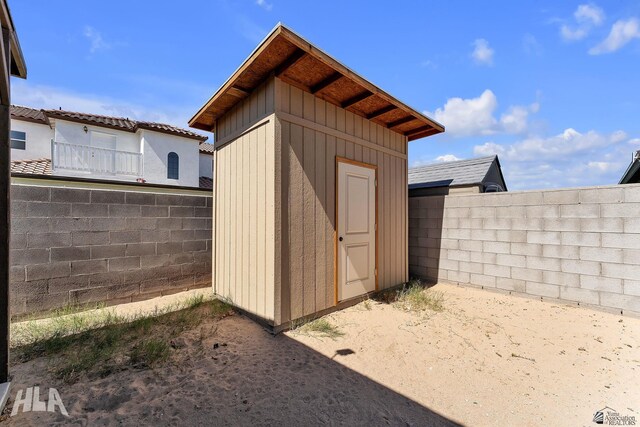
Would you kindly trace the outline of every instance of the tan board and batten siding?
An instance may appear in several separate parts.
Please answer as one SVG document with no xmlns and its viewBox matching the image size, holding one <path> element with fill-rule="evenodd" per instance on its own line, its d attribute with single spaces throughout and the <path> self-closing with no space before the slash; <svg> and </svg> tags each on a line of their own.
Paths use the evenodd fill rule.
<svg viewBox="0 0 640 427">
<path fill-rule="evenodd" d="M 274 82 L 271 78 L 218 121 L 216 138 L 218 142 L 226 143 L 215 151 L 216 171 L 215 220 L 213 276 L 214 290 L 217 294 L 229 299 L 242 308 L 270 322 L 274 321 L 275 275 L 274 253 L 275 237 L 275 136 L 273 115 L 274 107 Z M 257 121 L 270 116 L 270 120 Z"/>
<path fill-rule="evenodd" d="M 216 126 L 216 186 L 214 288 L 216 293 L 229 299 L 245 310 L 277 325 L 335 306 L 334 257 L 336 186 L 336 156 L 378 166 L 378 289 L 384 289 L 406 282 L 408 273 L 407 250 L 407 192 L 398 190 L 407 188 L 407 141 L 406 137 L 301 90 L 272 76 L 255 91 L 218 120 Z"/>
<path fill-rule="evenodd" d="M 283 158 L 283 181 L 288 179 L 288 185 L 282 185 L 287 190 L 288 210 L 287 221 L 289 241 L 282 249 L 283 283 L 289 283 L 282 294 L 282 321 L 291 320 L 327 309 L 335 305 L 334 270 L 334 251 L 336 180 L 336 156 L 378 166 L 378 289 L 384 289 L 405 282 L 407 278 L 407 192 L 398 190 L 407 188 L 407 141 L 406 137 L 312 95 L 276 78 L 276 115 L 281 128 L 281 138 Z"/>
</svg>

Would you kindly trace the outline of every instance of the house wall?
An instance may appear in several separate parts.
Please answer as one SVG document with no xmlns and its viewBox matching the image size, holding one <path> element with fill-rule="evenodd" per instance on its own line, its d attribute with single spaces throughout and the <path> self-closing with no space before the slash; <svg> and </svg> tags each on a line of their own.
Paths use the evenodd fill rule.
<svg viewBox="0 0 640 427">
<path fill-rule="evenodd" d="M 281 293 L 276 296 L 276 306 L 281 305 L 279 324 L 335 306 L 334 273 L 334 250 L 336 182 L 336 156 L 342 157 L 378 166 L 378 288 L 383 289 L 406 282 L 407 276 L 407 138 L 403 136 L 325 101 L 286 83 L 276 78 L 276 144 L 282 144 L 277 150 L 282 154 L 275 174 L 283 179 L 277 189 L 276 199 L 281 205 L 281 230 L 276 235 L 276 246 L 282 249 L 276 252 L 279 273 L 276 282 L 281 284 Z"/>
<path fill-rule="evenodd" d="M 218 121 L 216 139 L 217 148 L 215 160 L 215 166 L 214 288 L 216 293 L 229 299 L 239 307 L 268 321 L 274 321 L 275 315 L 275 184 L 276 180 L 275 165 L 275 132 L 273 116 L 264 120 L 273 110 L 273 97 L 266 94 L 273 91 L 273 80 L 265 84 Z M 237 135 L 224 146 L 219 146 L 218 141 Z M 258 125 L 254 124 L 258 119 L 264 119 Z M 271 100 L 271 106 L 267 106 L 267 98 Z"/>
<path fill-rule="evenodd" d="M 203 177 L 213 178 L 213 155 L 200 153 L 199 156 L 199 176 L 205 176 Z"/>
<path fill-rule="evenodd" d="M 143 153 L 143 178 L 150 183 L 194 187 L 198 187 L 201 165 L 199 150 L 199 141 L 159 132 L 144 130 L 134 133 L 57 119 L 52 121 L 53 129 L 46 125 L 17 120 L 12 120 L 12 129 L 27 132 L 27 150 L 11 150 L 12 160 L 47 158 L 51 158 L 51 140 L 80 145 L 91 145 L 91 132 L 98 132 L 116 135 L 116 150 Z M 178 180 L 167 180 L 167 154 L 172 151 L 177 153 L 180 158 L 180 172 Z M 104 176 L 99 176 L 94 173 L 60 171 L 59 175 L 79 176 L 111 179 L 121 179 L 112 175 Z M 203 169 L 208 171 L 211 178 L 211 167 Z M 132 181 L 131 177 L 127 177 L 123 180 Z M 87 133 L 83 130 L 87 125 Z"/>
<path fill-rule="evenodd" d="M 200 168 L 199 151 L 199 141 L 158 132 L 144 130 L 139 132 L 142 143 L 143 165 L 143 177 L 148 183 L 195 187 L 199 187 L 199 172 Z M 179 158 L 179 179 L 176 180 L 167 178 L 167 157 L 170 152 L 174 152 L 178 154 Z"/>
<path fill-rule="evenodd" d="M 617 310 L 640 312 L 640 185 L 616 186 L 572 189 L 409 198 L 409 263 L 411 276 L 493 288 L 547 298 L 556 298 L 572 302 L 591 304 Z"/>
<path fill-rule="evenodd" d="M 60 142 L 81 145 L 91 145 L 91 132 L 97 132 L 114 135 L 116 136 L 116 150 L 132 152 L 140 152 L 139 137 L 137 134 L 108 128 L 82 124 L 82 123 L 71 122 L 57 119 L 51 121 L 54 125 L 55 133 L 54 137 L 56 142 Z M 87 132 L 84 131 L 84 126 L 87 126 Z"/>
<path fill-rule="evenodd" d="M 209 193 L 182 190 L 140 189 L 131 190 L 131 186 L 65 183 L 43 179 L 14 179 L 11 189 L 11 267 L 10 271 L 11 309 L 13 315 L 32 313 L 73 304 L 100 302 L 126 302 L 153 297 L 196 287 L 211 286 L 211 226 L 212 198 Z"/>
<path fill-rule="evenodd" d="M 45 158 L 51 158 L 51 141 L 54 137 L 54 132 L 52 128 L 45 124 L 35 123 L 21 120 L 11 119 L 11 130 L 21 131 L 26 133 L 26 150 L 11 149 L 11 160 L 29 160 Z"/>
</svg>

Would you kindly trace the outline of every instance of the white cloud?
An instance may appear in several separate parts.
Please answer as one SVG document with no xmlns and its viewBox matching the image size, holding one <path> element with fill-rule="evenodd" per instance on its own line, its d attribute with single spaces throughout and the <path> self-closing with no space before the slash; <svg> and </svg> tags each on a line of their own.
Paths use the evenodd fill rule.
<svg viewBox="0 0 640 427">
<path fill-rule="evenodd" d="M 435 69 L 437 68 L 437 64 L 431 60 L 424 60 L 420 62 L 420 67 L 424 68 Z"/>
<path fill-rule="evenodd" d="M 273 7 L 273 4 L 269 3 L 265 0 L 256 0 L 256 4 L 261 7 L 267 11 L 271 11 Z"/>
<path fill-rule="evenodd" d="M 438 156 L 435 160 L 438 162 L 448 162 L 462 160 L 462 159 L 452 154 L 445 154 L 447 155 Z"/>
<path fill-rule="evenodd" d="M 259 25 L 247 17 L 243 15 L 236 15 L 234 25 L 236 31 L 249 41 L 253 43 L 257 43 L 262 41 L 268 33 L 268 30 Z"/>
<path fill-rule="evenodd" d="M 592 130 L 585 132 L 579 132 L 571 127 L 556 135 L 547 137 L 529 137 L 510 144 L 499 144 L 492 141 L 475 146 L 473 151 L 475 156 L 499 155 L 509 188 L 513 189 L 542 188 L 611 184 L 617 183 L 624 170 L 628 166 L 630 152 L 629 145 L 634 139 L 629 140 L 627 134 L 622 131 L 605 134 Z"/>
<path fill-rule="evenodd" d="M 474 155 L 479 156 L 488 156 L 497 154 L 503 157 L 506 151 L 505 147 L 499 144 L 492 142 L 486 142 L 485 144 L 474 146 Z"/>
<path fill-rule="evenodd" d="M 496 97 L 492 91 L 487 88 L 479 97 L 475 98 L 465 99 L 457 97 L 448 99 L 444 106 L 429 114 L 434 117 L 437 121 L 444 124 L 446 128 L 446 132 L 455 136 L 487 135 L 492 133 L 496 123 L 493 113 L 497 106 L 497 101 Z"/>
<path fill-rule="evenodd" d="M 90 42 L 90 50 L 89 48 L 90 53 L 94 53 L 101 50 L 106 50 L 111 48 L 111 44 L 105 41 L 102 36 L 100 32 L 99 32 L 94 28 L 90 26 L 85 26 L 83 34 Z"/>
<path fill-rule="evenodd" d="M 561 25 L 560 30 L 561 37 L 566 41 L 569 42 L 581 40 L 588 36 L 590 32 L 593 28 L 601 25 L 605 18 L 604 10 L 593 4 L 580 4 L 574 12 L 574 18 L 576 22 L 576 27 L 565 23 L 566 24 Z"/>
<path fill-rule="evenodd" d="M 531 112 L 537 112 L 539 104 L 535 103 L 531 107 L 515 106 L 510 107 L 507 113 L 501 114 L 500 123 L 505 132 L 510 133 L 521 133 L 526 131 L 528 127 L 528 117 Z"/>
<path fill-rule="evenodd" d="M 609 172 L 613 170 L 617 170 L 619 166 L 617 163 L 611 162 L 610 162 L 591 161 L 587 163 L 587 167 L 591 170 L 597 172 L 605 172 L 603 173 Z"/>
<path fill-rule="evenodd" d="M 626 20 L 619 20 L 614 23 L 607 38 L 589 50 L 589 54 L 596 55 L 614 52 L 621 48 L 632 40 L 640 37 L 640 21 L 636 18 L 630 18 Z"/>
<path fill-rule="evenodd" d="M 576 28 L 574 29 L 565 24 L 561 26 L 561 34 L 562 38 L 566 41 L 575 41 L 580 40 L 584 38 L 588 35 L 588 30 L 584 28 Z"/>
<path fill-rule="evenodd" d="M 187 123 L 195 109 L 191 108 L 180 109 L 173 106 L 161 106 L 155 103 L 151 106 L 138 105 L 122 100 L 118 100 L 98 95 L 72 92 L 65 89 L 39 85 L 34 85 L 25 81 L 17 80 L 12 85 L 12 100 L 14 104 L 27 106 L 35 108 L 52 109 L 62 108 L 64 110 L 83 112 L 122 117 L 127 117 L 132 119 L 159 122 L 175 125 L 181 127 L 187 127 Z"/>
<path fill-rule="evenodd" d="M 491 135 L 497 133 L 522 133 L 527 131 L 529 114 L 539 111 L 539 103 L 534 103 L 529 106 L 511 106 L 501 116 L 499 120 L 493 115 L 498 105 L 497 98 L 491 90 L 487 89 L 478 97 L 466 99 L 456 97 L 448 99 L 443 107 L 436 109 L 434 113 L 424 112 L 445 125 L 447 134 L 457 137 L 466 136 Z"/>
<path fill-rule="evenodd" d="M 494 51 L 489 45 L 488 41 L 484 39 L 477 39 L 471 44 L 475 47 L 471 55 L 475 62 L 480 65 L 493 65 L 493 61 Z"/>
<path fill-rule="evenodd" d="M 531 55 L 540 56 L 543 52 L 543 48 L 536 38 L 536 37 L 528 33 L 523 36 L 522 46 L 526 54 Z"/>
<path fill-rule="evenodd" d="M 521 161 L 530 161 L 544 159 L 555 159 L 572 155 L 590 150 L 601 148 L 616 144 L 627 139 L 627 135 L 620 130 L 607 135 L 592 130 L 585 133 L 581 133 L 572 128 L 568 128 L 560 134 L 549 137 L 529 137 L 516 143 L 505 146 L 499 146 L 491 142 L 474 147 L 474 155 L 484 155 L 496 153 L 509 159 Z"/>
<path fill-rule="evenodd" d="M 604 11 L 599 7 L 593 4 L 583 4 L 578 6 L 577 10 L 573 13 L 576 20 L 580 23 L 589 23 L 597 26 L 602 24 L 604 20 L 605 16 Z"/>
</svg>

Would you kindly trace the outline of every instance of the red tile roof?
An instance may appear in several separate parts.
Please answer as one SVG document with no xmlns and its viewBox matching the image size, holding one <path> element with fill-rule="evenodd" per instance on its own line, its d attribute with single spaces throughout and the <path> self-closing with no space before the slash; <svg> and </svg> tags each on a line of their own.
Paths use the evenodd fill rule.
<svg viewBox="0 0 640 427">
<path fill-rule="evenodd" d="M 214 146 L 215 145 L 203 142 L 202 142 L 199 147 L 199 149 L 200 153 L 207 154 L 213 154 L 214 152 Z"/>
<path fill-rule="evenodd" d="M 11 106 L 11 113 L 13 118 L 38 122 L 43 123 L 49 123 L 49 118 L 66 120 L 122 130 L 131 132 L 135 132 L 139 129 L 145 129 L 179 136 L 198 140 L 202 142 L 209 138 L 208 137 L 194 132 L 171 125 L 159 123 L 133 120 L 126 118 L 68 111 L 62 110 L 39 110 L 27 107 L 17 106 Z"/>
<path fill-rule="evenodd" d="M 202 176 L 200 177 L 199 178 L 199 186 L 200 188 L 209 189 L 213 189 L 213 181 L 212 179 L 207 177 Z"/>
<path fill-rule="evenodd" d="M 49 124 L 49 120 L 44 113 L 43 110 L 39 110 L 27 107 L 21 106 L 12 105 L 10 110 L 12 118 L 28 121 L 34 122 L 38 123 Z"/>
<path fill-rule="evenodd" d="M 51 159 L 41 158 L 43 159 L 25 160 L 19 160 L 11 162 L 11 174 L 19 174 L 42 175 L 51 175 Z"/>
</svg>

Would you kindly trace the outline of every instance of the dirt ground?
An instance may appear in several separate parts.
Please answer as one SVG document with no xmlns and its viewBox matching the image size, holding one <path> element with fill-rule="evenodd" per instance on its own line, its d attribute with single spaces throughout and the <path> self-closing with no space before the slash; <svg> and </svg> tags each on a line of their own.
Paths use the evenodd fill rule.
<svg viewBox="0 0 640 427">
<path fill-rule="evenodd" d="M 510 425 L 591 425 L 594 412 L 606 406 L 640 420 L 640 319 L 558 304 L 439 283 L 432 290 L 445 292 L 443 312 L 407 313 L 390 304 L 370 301 L 325 317 L 345 335 L 333 339 L 295 330 L 274 337 L 249 319 L 239 315 L 206 322 L 182 335 L 184 345 L 172 351 L 169 361 L 152 370 L 129 370 L 67 384 L 53 378 L 50 371 L 51 360 L 41 358 L 14 365 L 10 410 L 18 389 L 35 386 L 56 388 L 69 413 L 28 412 L 5 418 L 6 425 L 253 425 Z"/>
</svg>

